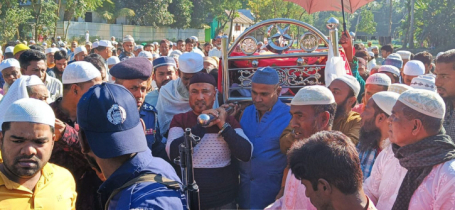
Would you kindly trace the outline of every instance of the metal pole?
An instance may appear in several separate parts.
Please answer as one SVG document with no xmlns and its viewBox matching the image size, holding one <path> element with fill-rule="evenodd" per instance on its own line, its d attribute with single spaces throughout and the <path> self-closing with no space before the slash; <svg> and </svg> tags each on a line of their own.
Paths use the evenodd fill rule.
<svg viewBox="0 0 455 210">
<path fill-rule="evenodd" d="M 223 65 L 222 74 L 222 80 L 223 98 L 223 102 L 226 103 L 228 102 L 229 96 L 229 78 L 228 59 L 228 45 L 229 41 L 227 37 L 223 36 L 222 39 L 222 49 L 221 47 L 222 53 L 222 67 Z"/>
<path fill-rule="evenodd" d="M 343 0 L 341 0 L 342 11 L 343 21 L 343 26 L 344 32 L 347 32 L 346 28 L 345 15 L 344 8 L 344 4 Z"/>
<path fill-rule="evenodd" d="M 327 25 L 326 25 L 329 30 L 329 35 L 333 49 L 333 54 L 338 57 L 340 55 L 338 49 L 338 31 L 339 21 L 335 18 L 333 17 L 328 20 Z"/>
</svg>

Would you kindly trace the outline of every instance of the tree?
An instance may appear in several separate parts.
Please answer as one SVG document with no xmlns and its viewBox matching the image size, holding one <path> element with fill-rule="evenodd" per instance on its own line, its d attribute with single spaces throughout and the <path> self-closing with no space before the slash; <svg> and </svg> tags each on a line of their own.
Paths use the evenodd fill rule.
<svg viewBox="0 0 455 210">
<path fill-rule="evenodd" d="M 408 39 L 410 44 L 409 45 L 410 48 L 414 48 L 414 9 L 415 1 L 413 0 L 409 0 L 410 2 L 410 20 L 409 33 L 409 37 Z"/>
<path fill-rule="evenodd" d="M 374 16 L 370 9 L 362 9 L 359 15 L 360 19 L 360 21 L 356 28 L 356 31 L 368 33 L 366 34 L 374 34 L 376 31 L 376 27 L 377 23 L 374 20 Z"/>
<path fill-rule="evenodd" d="M 117 20 L 117 18 L 123 17 L 127 17 L 128 18 L 136 16 L 135 11 L 129 8 L 116 8 L 116 7 L 115 3 L 109 0 L 105 1 L 104 1 L 102 6 L 97 8 L 96 12 L 102 16 L 109 24 L 115 24 Z"/>
<path fill-rule="evenodd" d="M 35 21 L 36 21 L 35 26 L 35 35 L 34 39 L 37 40 L 38 36 L 41 32 L 50 31 L 54 31 L 57 22 L 59 18 L 56 12 L 58 10 L 58 6 L 55 2 L 51 1 L 34 0 L 30 3 L 32 3 L 32 14 Z"/>
<path fill-rule="evenodd" d="M 173 0 L 133 0 L 135 1 L 127 0 L 118 0 L 115 5 L 116 5 L 116 9 L 125 8 L 130 8 L 137 14 L 133 17 L 131 17 L 132 24 L 136 25 L 151 26 L 165 26 L 174 23 L 174 15 L 171 14 L 168 9 L 169 5 Z"/>
<path fill-rule="evenodd" d="M 99 7 L 103 5 L 104 0 L 66 0 L 66 4 L 64 18 L 65 21 L 69 21 L 65 32 L 64 38 L 66 39 L 68 32 L 69 27 L 73 18 L 84 18 L 87 11 L 94 11 Z"/>
<path fill-rule="evenodd" d="M 20 39 L 18 29 L 20 25 L 25 24 L 28 20 L 32 18 L 30 10 L 25 9 L 23 8 L 19 8 L 16 1 L 16 4 L 11 4 L 11 7 L 3 9 L 3 7 L 0 15 L 0 19 L 3 21 L 0 21 L 0 40 L 11 40 L 17 33 L 17 38 Z"/>
<path fill-rule="evenodd" d="M 193 10 L 193 3 L 189 0 L 173 0 L 169 7 L 169 11 L 174 17 L 174 21 L 170 26 L 174 28 L 187 28 L 190 26 L 191 20 L 191 14 L 194 13 Z"/>
<path fill-rule="evenodd" d="M 213 14 L 216 19 L 219 23 L 215 31 L 215 34 L 219 34 L 220 32 L 224 30 L 228 22 L 232 22 L 234 18 L 238 17 L 238 13 L 237 10 L 242 8 L 242 1 L 238 0 L 231 0 L 227 1 L 219 0 L 215 0 L 213 1 L 218 1 L 218 4 L 214 4 L 214 5 L 218 5 L 213 9 Z"/>
</svg>

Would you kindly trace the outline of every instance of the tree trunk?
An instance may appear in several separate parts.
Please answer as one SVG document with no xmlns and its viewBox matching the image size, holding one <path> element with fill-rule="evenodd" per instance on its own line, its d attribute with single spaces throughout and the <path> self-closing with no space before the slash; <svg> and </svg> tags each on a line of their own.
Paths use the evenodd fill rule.
<svg viewBox="0 0 455 210">
<path fill-rule="evenodd" d="M 359 12 L 357 19 L 357 22 L 355 28 L 355 32 L 353 33 L 357 34 L 357 31 L 361 16 L 361 10 L 357 11 Z"/>
<path fill-rule="evenodd" d="M 409 36 L 408 40 L 409 42 L 409 48 L 414 48 L 414 12 L 415 0 L 410 0 L 410 19 Z"/>
<path fill-rule="evenodd" d="M 392 18 L 393 4 L 393 0 L 389 0 L 390 2 L 389 17 L 389 29 L 388 33 L 391 38 L 392 36 Z"/>
<path fill-rule="evenodd" d="M 228 35 L 229 39 L 227 40 L 229 40 L 228 45 L 231 41 L 232 36 L 233 22 L 235 12 L 235 10 L 231 10 L 230 22 L 229 37 Z"/>
<path fill-rule="evenodd" d="M 40 20 L 40 15 L 42 11 L 42 4 L 40 4 L 39 9 L 39 11 L 36 17 L 35 31 L 35 35 L 34 40 L 37 41 L 38 39 L 37 40 L 38 35 L 39 27 L 38 25 Z"/>
<path fill-rule="evenodd" d="M 67 36 L 70 24 L 71 24 L 71 20 L 68 20 L 67 28 L 66 28 L 64 36 L 64 40 L 66 41 L 67 40 Z"/>
<path fill-rule="evenodd" d="M 57 29 L 58 21 L 60 20 L 60 18 L 59 13 L 60 15 L 61 0 L 57 0 L 58 2 L 57 16 L 59 17 L 59 20 L 57 21 L 56 21 L 54 30 L 53 37 L 56 37 Z"/>
</svg>

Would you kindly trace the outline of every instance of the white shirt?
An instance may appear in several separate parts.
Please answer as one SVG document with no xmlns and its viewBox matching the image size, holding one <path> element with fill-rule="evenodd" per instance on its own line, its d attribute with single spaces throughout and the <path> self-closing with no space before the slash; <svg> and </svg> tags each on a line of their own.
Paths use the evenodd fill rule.
<svg viewBox="0 0 455 210">
<path fill-rule="evenodd" d="M 219 49 L 215 47 L 214 49 L 213 47 L 213 49 L 209 51 L 208 55 L 211 57 L 211 56 L 215 56 L 220 58 L 222 57 L 222 53 L 220 49 L 219 51 Z"/>
<path fill-rule="evenodd" d="M 370 177 L 366 179 L 363 187 L 365 192 L 374 203 L 378 209 L 385 210 L 393 209 L 392 208 L 398 194 L 399 189 L 404 178 L 407 172 L 407 170 L 400 165 L 398 159 L 394 157 L 394 154 L 392 150 L 392 145 L 390 145 L 379 154 L 374 164 Z M 450 210 L 455 209 L 455 160 L 451 160 L 444 163 L 434 166 L 433 169 L 417 189 L 413 195 L 410 202 L 409 209 L 416 210 Z"/>
<path fill-rule="evenodd" d="M 199 54 L 203 57 L 205 57 L 205 55 L 200 49 L 196 48 L 195 48 L 191 51 Z"/>
<path fill-rule="evenodd" d="M 61 82 L 57 79 L 50 76 L 46 74 L 45 82 L 44 83 L 47 88 L 49 92 L 49 96 L 48 103 L 52 103 L 53 102 L 60 97 L 64 96 L 63 95 L 63 86 Z"/>
</svg>

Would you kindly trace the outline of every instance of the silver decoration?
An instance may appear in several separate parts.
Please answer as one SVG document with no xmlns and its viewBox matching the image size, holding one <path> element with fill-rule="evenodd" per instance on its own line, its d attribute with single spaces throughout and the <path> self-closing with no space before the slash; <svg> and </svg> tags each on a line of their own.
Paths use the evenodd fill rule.
<svg viewBox="0 0 455 210">
<path fill-rule="evenodd" d="M 240 48 L 243 53 L 247 55 L 251 55 L 254 54 L 257 50 L 257 41 L 254 37 L 248 36 L 249 37 L 245 37 L 240 43 Z"/>
<path fill-rule="evenodd" d="M 302 36 L 299 41 L 301 49 L 309 53 L 313 52 L 314 51 L 318 48 L 319 42 L 319 38 L 318 40 L 317 36 L 310 32 L 308 32 L 303 35 Z"/>
<path fill-rule="evenodd" d="M 306 68 L 298 67 L 281 68 L 273 67 L 277 72 L 279 76 L 280 86 L 297 86 L 314 85 L 318 85 L 323 84 L 318 80 L 321 78 L 321 74 L 319 72 L 321 69 L 321 67 L 304 67 Z M 252 78 L 256 70 L 251 69 L 249 70 L 238 70 L 240 83 L 240 87 L 251 87 Z M 309 75 L 306 78 L 305 75 Z"/>
<path fill-rule="evenodd" d="M 297 65 L 300 66 L 304 65 L 304 59 L 301 57 L 297 59 Z"/>
<path fill-rule="evenodd" d="M 255 68 L 257 68 L 259 64 L 258 60 L 253 60 L 252 62 L 252 66 Z"/>
<path fill-rule="evenodd" d="M 277 25 L 276 24 L 277 32 L 277 33 L 269 38 L 268 41 L 267 49 L 274 53 L 281 54 L 286 51 L 290 49 L 294 42 L 292 38 L 288 33 L 290 27 L 289 25 L 283 29 L 282 29 Z M 287 45 L 285 46 L 285 41 L 288 41 Z"/>
</svg>

